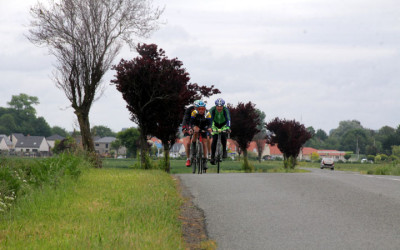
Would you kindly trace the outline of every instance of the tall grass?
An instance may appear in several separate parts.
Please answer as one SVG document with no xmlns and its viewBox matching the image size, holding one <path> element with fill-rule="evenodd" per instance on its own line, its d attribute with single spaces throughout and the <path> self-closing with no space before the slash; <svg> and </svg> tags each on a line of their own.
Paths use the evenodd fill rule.
<svg viewBox="0 0 400 250">
<path fill-rule="evenodd" d="M 89 167 L 89 163 L 84 158 L 74 155 L 65 153 L 51 158 L 35 160 L 30 159 L 10 158 L 0 158 L 0 212 L 4 212 L 11 207 L 14 202 L 21 197 L 29 193 L 33 190 L 42 188 L 48 185 L 53 188 L 57 188 L 63 179 L 67 178 L 76 179 L 80 176 L 82 170 Z"/>
<path fill-rule="evenodd" d="M 183 249 L 184 247 L 181 236 L 181 225 L 178 220 L 179 208 L 182 201 L 176 189 L 174 180 L 167 174 L 160 171 L 153 170 L 149 171 L 139 170 L 121 171 L 121 169 L 90 169 L 81 176 L 77 182 L 72 180 L 61 182 L 59 188 L 55 190 L 48 186 L 19 200 L 2 219 L 0 225 L 0 248 L 19 249 Z"/>
</svg>

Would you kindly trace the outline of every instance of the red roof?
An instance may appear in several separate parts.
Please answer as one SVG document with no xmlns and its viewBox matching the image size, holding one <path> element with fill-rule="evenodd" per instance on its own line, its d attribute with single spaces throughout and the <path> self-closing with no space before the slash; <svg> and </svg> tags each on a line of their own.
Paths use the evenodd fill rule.
<svg viewBox="0 0 400 250">
<path fill-rule="evenodd" d="M 279 149 L 276 144 L 273 146 L 272 147 L 269 143 L 270 151 L 270 155 L 283 155 L 283 154 Z"/>
<path fill-rule="evenodd" d="M 319 153 L 317 151 L 319 150 L 309 147 L 305 147 L 303 148 L 302 149 L 302 154 L 305 155 L 310 155 L 315 152 L 315 153 Z"/>
</svg>

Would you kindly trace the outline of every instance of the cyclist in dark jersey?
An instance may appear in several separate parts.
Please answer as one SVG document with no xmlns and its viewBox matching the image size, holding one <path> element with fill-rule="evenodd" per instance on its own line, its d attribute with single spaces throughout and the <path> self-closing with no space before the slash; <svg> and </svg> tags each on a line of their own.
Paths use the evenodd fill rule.
<svg viewBox="0 0 400 250">
<path fill-rule="evenodd" d="M 187 158 L 186 165 L 188 167 L 190 167 L 191 163 L 190 156 L 190 147 L 191 141 L 190 139 L 193 132 L 190 126 L 190 122 L 191 116 L 192 111 L 193 111 L 200 100 L 196 100 L 192 106 L 188 107 L 185 111 L 183 120 L 182 125 L 182 131 L 184 135 L 183 142 L 185 149 Z"/>
<path fill-rule="evenodd" d="M 218 138 L 218 130 L 224 131 L 225 130 L 230 132 L 231 121 L 230 114 L 228 108 L 224 106 L 225 102 L 221 97 L 215 101 L 215 105 L 209 112 L 211 117 L 212 123 L 212 130 L 213 130 L 212 134 L 213 140 L 212 138 L 211 153 L 211 158 L 210 163 L 215 166 L 215 158 L 216 146 Z M 226 134 L 221 132 L 221 140 L 223 151 L 223 158 L 226 158 L 227 156 L 226 146 L 227 142 Z"/>
<path fill-rule="evenodd" d="M 203 153 L 204 168 L 207 169 L 206 163 L 207 161 L 207 143 L 208 145 L 207 130 L 210 134 L 211 132 L 211 117 L 209 113 L 207 112 L 206 114 L 206 106 L 204 102 L 203 101 L 199 101 L 196 106 L 196 107 L 192 112 L 191 114 L 190 125 L 192 128 L 194 133 L 192 139 L 192 143 L 191 147 L 192 155 L 195 153 L 195 144 L 198 136 L 201 134 L 203 142 Z"/>
</svg>

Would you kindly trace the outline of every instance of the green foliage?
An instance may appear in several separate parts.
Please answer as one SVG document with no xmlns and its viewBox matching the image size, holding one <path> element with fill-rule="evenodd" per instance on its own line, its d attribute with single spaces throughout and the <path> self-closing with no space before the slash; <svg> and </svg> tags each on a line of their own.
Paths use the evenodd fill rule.
<svg viewBox="0 0 400 250">
<path fill-rule="evenodd" d="M 58 189 L 46 188 L 32 194 L 19 201 L 0 223 L 0 249 L 7 249 L 148 249 L 186 249 L 182 240 L 182 225 L 178 218 L 182 199 L 176 188 L 176 181 L 167 174 L 161 171 L 127 171 L 123 169 L 93 169 L 83 173 L 77 182 L 70 181 L 63 183 Z"/>
<path fill-rule="evenodd" d="M 347 161 L 348 160 L 352 157 L 352 153 L 345 153 L 344 157 Z"/>
<path fill-rule="evenodd" d="M 58 126 L 55 126 L 51 128 L 51 133 L 52 135 L 56 134 L 62 136 L 62 137 L 66 137 L 70 135 L 69 134 L 65 129 Z"/>
<path fill-rule="evenodd" d="M 153 162 L 149 155 L 150 154 L 145 154 L 144 159 L 145 159 L 144 162 L 138 161 L 133 165 L 133 168 L 136 169 L 148 169 L 146 170 L 155 169 L 159 169 L 159 165 Z M 139 152 L 137 152 L 137 159 L 139 159 L 141 158 L 139 154 Z"/>
<path fill-rule="evenodd" d="M 367 160 L 370 161 L 374 161 L 375 160 L 375 156 L 373 155 L 367 155 Z"/>
<path fill-rule="evenodd" d="M 64 139 L 60 141 L 56 140 L 55 143 L 53 150 L 53 153 L 57 154 L 65 152 L 65 151 L 70 152 L 75 152 L 77 149 L 77 144 L 74 138 L 73 138 L 69 136 Z"/>
<path fill-rule="evenodd" d="M 50 186 L 53 188 L 57 188 L 64 179 L 67 178 L 75 180 L 80 176 L 83 170 L 89 167 L 89 163 L 82 157 L 67 153 L 65 154 L 61 154 L 55 157 L 38 160 L 5 158 L 0 160 L 0 211 L 4 211 L 11 207 L 12 203 L 21 197 L 29 193 L 34 189 Z"/>
<path fill-rule="evenodd" d="M 254 171 L 255 169 L 253 165 L 249 163 L 248 158 L 246 155 L 244 158 L 243 156 L 243 161 L 244 159 L 242 166 L 242 170 L 247 173 L 255 172 Z"/>
<path fill-rule="evenodd" d="M 400 146 L 393 145 L 391 148 L 392 148 L 392 155 L 399 157 L 400 157 Z"/>
<path fill-rule="evenodd" d="M 127 149 L 127 156 L 130 157 L 137 155 L 137 151 L 139 143 L 140 133 L 138 129 L 132 127 L 117 133 L 117 138 L 121 143 L 121 145 L 125 146 Z"/>
<path fill-rule="evenodd" d="M 294 169 L 297 164 L 297 161 L 295 157 L 291 156 L 290 156 L 284 159 L 284 168 L 287 169 Z"/>
<path fill-rule="evenodd" d="M 51 136 L 51 129 L 50 127 L 43 117 L 36 117 L 36 111 L 33 105 L 39 104 L 38 98 L 33 96 L 29 96 L 25 94 L 21 94 L 17 96 L 12 96 L 12 100 L 8 102 L 9 108 L 1 108 L 0 113 L 0 134 L 4 134 L 9 135 L 12 133 L 19 133 L 42 136 Z"/>
<path fill-rule="evenodd" d="M 316 152 L 312 152 L 311 156 L 311 160 L 314 161 L 319 161 L 320 157 L 318 153 Z"/>
<path fill-rule="evenodd" d="M 109 128 L 105 126 L 94 126 L 93 128 L 92 126 L 91 132 L 93 136 L 106 137 L 115 137 L 116 135 L 116 133 L 114 132 Z"/>
</svg>

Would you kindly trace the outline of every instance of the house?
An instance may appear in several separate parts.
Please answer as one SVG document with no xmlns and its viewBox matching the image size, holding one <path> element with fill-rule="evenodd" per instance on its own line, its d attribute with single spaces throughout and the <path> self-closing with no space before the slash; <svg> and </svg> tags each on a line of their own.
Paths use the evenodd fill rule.
<svg viewBox="0 0 400 250">
<path fill-rule="evenodd" d="M 271 156 L 269 157 L 273 159 L 276 158 L 282 158 L 283 160 L 283 153 L 281 152 L 276 144 L 272 146 L 271 144 L 267 144 L 266 147 L 266 155 Z"/>
<path fill-rule="evenodd" d="M 16 148 L 15 147 L 19 139 L 21 139 L 25 137 L 22 133 L 13 133 L 12 135 L 11 133 L 10 139 L 13 145 L 12 148 Z"/>
<path fill-rule="evenodd" d="M 111 150 L 111 143 L 117 139 L 114 137 L 104 137 L 99 139 L 98 139 L 94 141 L 95 147 L 95 149 L 96 153 L 101 154 L 109 154 Z"/>
<path fill-rule="evenodd" d="M 185 156 L 186 155 L 185 150 L 185 149 L 182 143 L 175 143 L 170 150 L 170 157 L 176 158 L 181 156 Z"/>
<path fill-rule="evenodd" d="M 45 137 L 41 136 L 24 136 L 21 134 L 12 134 L 14 135 L 13 140 L 16 140 L 15 149 L 16 154 L 21 154 L 27 156 L 48 156 L 50 152 L 50 148 L 48 142 L 47 142 Z M 11 142 L 14 144 L 14 141 Z"/>
<path fill-rule="evenodd" d="M 111 143 L 115 141 L 117 139 L 114 137 L 104 137 L 102 138 L 97 139 L 94 141 L 95 147 L 96 154 L 97 153 L 103 155 L 109 155 L 111 152 Z M 117 151 L 115 156 L 117 157 L 119 155 L 126 155 L 126 151 L 127 151 L 126 147 L 121 146 Z"/>
<path fill-rule="evenodd" d="M 247 149 L 248 152 L 252 152 L 258 155 L 258 148 L 257 141 L 251 141 L 248 148 Z M 258 142 L 262 144 L 260 145 L 262 149 L 261 157 L 267 156 L 268 152 L 266 145 L 266 140 L 260 140 L 262 141 Z"/>
<path fill-rule="evenodd" d="M 311 160 L 311 157 L 313 153 L 318 153 L 318 150 L 310 147 L 303 147 L 301 151 L 300 152 L 299 157 L 298 155 L 299 160 Z"/>
<path fill-rule="evenodd" d="M 340 160 L 345 161 L 344 154 L 345 156 L 345 152 L 344 151 L 332 150 L 319 150 L 312 148 L 308 147 L 304 147 L 301 152 L 299 156 L 299 159 L 302 160 L 311 160 L 311 157 L 312 153 L 317 153 L 319 156 L 319 158 L 330 158 L 334 160 L 334 161 L 338 161 Z"/>
<path fill-rule="evenodd" d="M 12 149 L 13 145 L 11 141 L 10 141 L 8 136 L 4 135 L 0 135 L 0 151 L 8 151 L 8 152 Z"/>
<path fill-rule="evenodd" d="M 317 153 L 319 154 L 320 158 L 330 158 L 334 160 L 334 161 L 338 161 L 340 160 L 345 161 L 344 155 L 347 153 L 343 151 L 331 150 L 318 150 Z"/>
<path fill-rule="evenodd" d="M 47 141 L 50 147 L 50 148 L 54 148 L 55 142 L 55 141 L 59 140 L 57 141 L 62 141 L 62 140 L 66 138 L 64 137 L 63 137 L 57 134 L 50 136 L 46 138 Z"/>
</svg>

